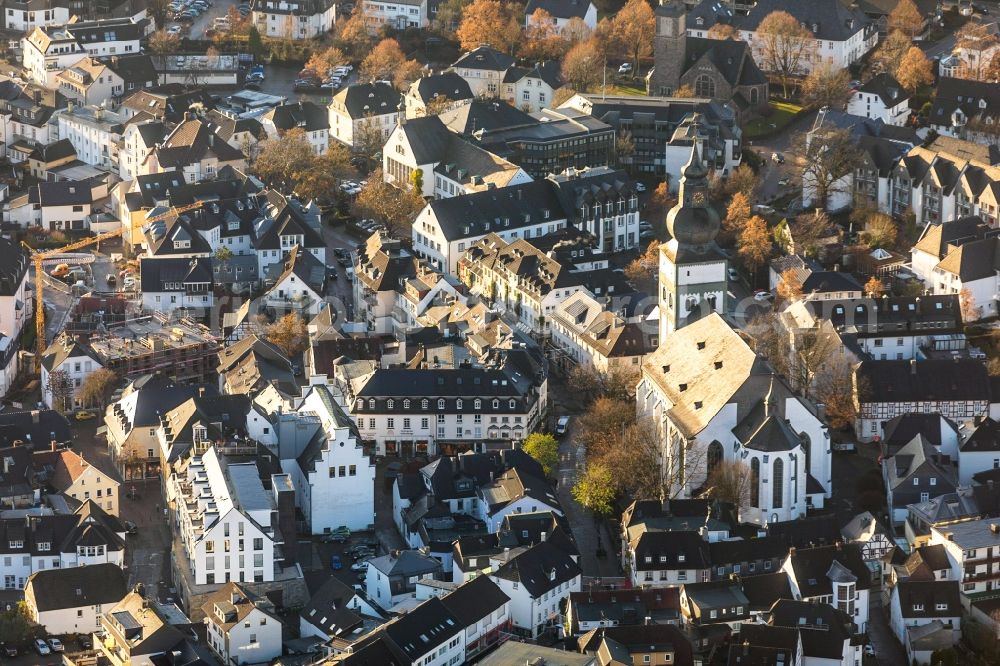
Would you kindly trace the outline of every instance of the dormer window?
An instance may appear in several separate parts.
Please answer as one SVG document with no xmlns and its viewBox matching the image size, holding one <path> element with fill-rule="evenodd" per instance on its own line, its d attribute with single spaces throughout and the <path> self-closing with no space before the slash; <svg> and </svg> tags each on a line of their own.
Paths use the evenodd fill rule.
<svg viewBox="0 0 1000 666">
<path fill-rule="evenodd" d="M 421 408 L 425 410 L 429 408 L 429 400 L 425 399 L 424 398 L 421 402 Z"/>
<path fill-rule="evenodd" d="M 11 540 L 9 543 L 9 547 L 12 549 L 21 549 L 24 545 L 23 540 Z"/>
<path fill-rule="evenodd" d="M 407 410 L 411 408 L 411 402 L 408 398 L 403 401 L 403 405 L 404 409 L 408 409 Z"/>
<path fill-rule="evenodd" d="M 51 544 L 48 542 L 38 542 L 37 549 L 42 552 L 48 552 L 51 548 Z"/>
</svg>

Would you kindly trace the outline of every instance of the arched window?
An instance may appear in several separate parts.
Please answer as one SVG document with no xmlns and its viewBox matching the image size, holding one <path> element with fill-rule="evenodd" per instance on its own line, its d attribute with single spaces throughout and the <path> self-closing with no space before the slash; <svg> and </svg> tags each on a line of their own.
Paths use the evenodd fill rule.
<svg viewBox="0 0 1000 666">
<path fill-rule="evenodd" d="M 391 411 L 394 407 L 394 400 L 390 398 L 387 402 L 387 408 Z"/>
<path fill-rule="evenodd" d="M 405 399 L 403 403 L 404 410 L 405 409 L 409 410 L 411 406 L 411 402 L 409 399 Z"/>
<path fill-rule="evenodd" d="M 368 404 L 370 410 L 374 410 L 375 408 L 375 400 L 373 399 L 369 399 Z"/>
<path fill-rule="evenodd" d="M 802 448 L 804 453 L 805 471 L 807 474 L 811 473 L 810 467 L 811 457 L 811 439 L 807 433 L 804 432 L 799 435 L 802 443 Z"/>
<path fill-rule="evenodd" d="M 440 398 L 437 402 L 437 406 L 439 410 L 443 410 L 445 407 L 445 400 Z"/>
<path fill-rule="evenodd" d="M 516 406 L 516 401 L 513 399 L 512 398 L 509 402 L 509 408 L 513 410 Z"/>
<path fill-rule="evenodd" d="M 421 408 L 425 410 L 429 408 L 429 402 L 426 398 L 421 401 Z"/>
<path fill-rule="evenodd" d="M 756 105 L 759 101 L 759 90 L 756 88 L 752 88 L 750 91 L 750 101 L 751 105 Z"/>
<path fill-rule="evenodd" d="M 480 399 L 476 399 L 474 402 L 474 409 L 476 410 L 480 410 L 481 408 L 481 404 L 482 404 Z"/>
<path fill-rule="evenodd" d="M 456 402 L 456 409 L 461 410 L 463 407 L 463 400 L 461 399 L 457 399 Z"/>
<path fill-rule="evenodd" d="M 358 398 L 356 402 L 357 402 L 357 408 L 361 410 L 364 406 L 364 401 L 362 398 Z"/>
<path fill-rule="evenodd" d="M 776 458 L 773 464 L 772 473 L 773 495 L 772 508 L 782 508 L 783 504 L 783 486 L 784 482 L 783 473 L 784 464 L 781 458 Z"/>
<path fill-rule="evenodd" d="M 499 400 L 495 399 L 492 402 L 492 408 L 495 409 L 499 409 Z"/>
<path fill-rule="evenodd" d="M 695 95 L 698 97 L 703 97 L 714 98 L 716 95 L 716 84 L 714 78 L 704 74 L 697 77 L 695 83 Z"/>
<path fill-rule="evenodd" d="M 760 466 L 759 459 L 755 457 L 751 459 L 751 481 L 750 498 L 752 507 L 759 508 L 760 504 L 759 492 L 760 474 Z"/>
<path fill-rule="evenodd" d="M 723 461 L 723 448 L 720 442 L 716 441 L 712 441 L 708 446 L 707 457 L 707 472 L 710 477 L 714 469 Z"/>
</svg>

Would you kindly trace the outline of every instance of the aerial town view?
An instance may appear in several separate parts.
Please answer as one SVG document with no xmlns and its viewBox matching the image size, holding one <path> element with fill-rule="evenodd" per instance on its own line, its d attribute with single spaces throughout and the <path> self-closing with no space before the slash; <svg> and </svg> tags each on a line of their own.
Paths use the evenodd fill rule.
<svg viewBox="0 0 1000 666">
<path fill-rule="evenodd" d="M 0 666 L 1000 666 L 1000 0 L 0 0 L 0 275 Z"/>
</svg>

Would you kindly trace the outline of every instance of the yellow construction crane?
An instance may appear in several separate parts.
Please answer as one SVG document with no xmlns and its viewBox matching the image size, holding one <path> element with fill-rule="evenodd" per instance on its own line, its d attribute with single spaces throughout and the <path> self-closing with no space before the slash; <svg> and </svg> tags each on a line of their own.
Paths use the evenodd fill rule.
<svg viewBox="0 0 1000 666">
<path fill-rule="evenodd" d="M 35 250 L 22 241 L 22 245 L 30 252 L 35 270 L 34 285 L 36 337 L 36 346 L 35 367 L 36 371 L 40 371 L 42 357 L 46 349 L 47 345 L 45 330 L 45 313 L 43 295 L 44 262 L 54 259 L 60 255 L 97 244 L 103 241 L 122 236 L 125 228 L 115 230 L 80 240 L 52 250 L 40 251 Z M 149 218 L 144 218 L 137 222 L 133 222 L 132 231 L 134 238 L 135 228 L 161 220 L 177 216 L 185 212 L 203 207 L 204 202 L 198 201 L 179 207 L 173 207 L 167 211 Z"/>
</svg>

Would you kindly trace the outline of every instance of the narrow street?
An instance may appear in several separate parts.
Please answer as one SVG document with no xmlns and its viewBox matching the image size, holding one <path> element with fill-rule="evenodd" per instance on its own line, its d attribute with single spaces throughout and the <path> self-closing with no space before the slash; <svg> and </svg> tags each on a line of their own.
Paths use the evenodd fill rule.
<svg viewBox="0 0 1000 666">
<path fill-rule="evenodd" d="M 557 493 L 580 553 L 580 563 L 585 577 L 604 578 L 621 576 L 617 554 L 610 549 L 612 542 L 605 521 L 596 520 L 592 513 L 580 505 L 572 495 L 572 488 L 578 477 L 585 470 L 585 452 L 582 445 L 575 443 L 579 417 L 573 415 L 569 430 L 559 443 L 559 462 L 556 474 L 558 481 Z M 554 419 L 565 414 L 576 414 L 580 405 L 571 399 L 565 386 L 557 378 L 550 378 L 550 405 Z M 598 557 L 598 548 L 605 551 L 605 557 Z"/>
<path fill-rule="evenodd" d="M 870 595 L 868 631 L 870 641 L 874 649 L 879 666 L 906 666 L 907 662 L 906 655 L 901 644 L 897 641 L 889 626 L 887 613 L 887 609 L 883 609 L 880 590 L 873 589 Z"/>
</svg>

